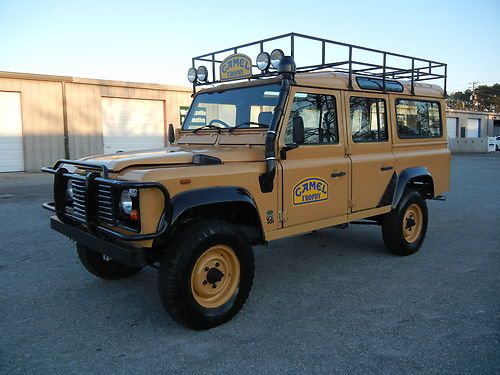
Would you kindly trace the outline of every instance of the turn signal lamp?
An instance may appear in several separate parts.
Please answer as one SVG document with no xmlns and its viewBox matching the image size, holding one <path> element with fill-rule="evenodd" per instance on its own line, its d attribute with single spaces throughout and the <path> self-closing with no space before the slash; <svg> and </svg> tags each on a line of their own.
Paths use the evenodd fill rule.
<svg viewBox="0 0 500 375">
<path fill-rule="evenodd" d="M 139 219 L 139 213 L 137 209 L 133 209 L 130 213 L 130 219 L 134 221 L 138 221 Z"/>
</svg>

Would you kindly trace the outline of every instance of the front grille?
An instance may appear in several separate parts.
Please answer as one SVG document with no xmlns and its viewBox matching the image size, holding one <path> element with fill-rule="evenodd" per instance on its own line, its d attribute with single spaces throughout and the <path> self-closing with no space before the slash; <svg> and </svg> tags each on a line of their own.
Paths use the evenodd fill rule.
<svg viewBox="0 0 500 375">
<path fill-rule="evenodd" d="M 99 183 L 96 192 L 97 196 L 95 212 L 98 220 L 103 223 L 113 225 L 116 221 L 116 216 L 115 207 L 112 189 L 112 186 L 107 184 Z M 88 203 L 88 200 L 85 180 L 79 179 L 71 179 L 73 194 L 73 205 L 71 214 L 77 221 L 86 222 L 85 214 Z"/>
<path fill-rule="evenodd" d="M 76 179 L 72 179 L 73 199 L 73 211 L 72 213 L 75 218 L 80 221 L 85 222 L 86 197 L 85 180 Z"/>
<path fill-rule="evenodd" d="M 109 224 L 114 224 L 116 216 L 115 213 L 115 207 L 111 185 L 107 185 L 100 183 L 97 190 L 97 217 L 102 221 Z"/>
</svg>

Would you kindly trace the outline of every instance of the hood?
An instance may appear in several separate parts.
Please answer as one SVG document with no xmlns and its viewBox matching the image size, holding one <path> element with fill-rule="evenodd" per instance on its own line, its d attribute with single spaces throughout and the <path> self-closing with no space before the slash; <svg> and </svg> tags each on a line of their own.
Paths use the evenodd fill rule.
<svg viewBox="0 0 500 375">
<path fill-rule="evenodd" d="M 264 161 L 264 151 L 263 147 L 236 146 L 222 146 L 212 147 L 205 145 L 198 145 L 198 147 L 183 147 L 173 146 L 157 149 L 153 149 L 124 152 L 87 157 L 79 160 L 104 165 L 111 171 L 118 172 L 131 166 L 142 166 L 192 164 L 194 155 L 201 154 L 219 158 L 223 163 L 243 161 Z"/>
</svg>

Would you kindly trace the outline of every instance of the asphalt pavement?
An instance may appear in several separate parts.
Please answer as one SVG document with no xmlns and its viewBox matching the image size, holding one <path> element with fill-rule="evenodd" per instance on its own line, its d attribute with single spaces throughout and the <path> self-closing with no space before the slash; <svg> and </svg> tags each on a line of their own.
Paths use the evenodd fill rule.
<svg viewBox="0 0 500 375">
<path fill-rule="evenodd" d="M 157 271 L 150 268 L 127 280 L 104 281 L 92 276 L 80 264 L 71 241 L 49 229 L 49 213 L 40 207 L 51 196 L 52 177 L 44 174 L 0 174 L 0 374 L 7 374 L 260 374 L 500 374 L 500 153 L 484 155 L 453 155 L 452 184 L 446 202 L 429 201 L 429 230 L 421 252 L 409 257 L 392 256 L 385 250 L 379 228 L 374 226 L 351 226 L 346 230 L 330 229 L 278 241 L 255 248 L 256 275 L 252 292 L 242 311 L 229 323 L 208 331 L 195 332 L 177 325 L 163 310 L 157 292 Z"/>
</svg>

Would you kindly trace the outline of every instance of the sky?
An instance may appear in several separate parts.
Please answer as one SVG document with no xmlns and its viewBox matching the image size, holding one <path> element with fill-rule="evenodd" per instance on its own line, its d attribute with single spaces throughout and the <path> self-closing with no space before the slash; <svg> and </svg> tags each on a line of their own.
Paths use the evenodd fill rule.
<svg viewBox="0 0 500 375">
<path fill-rule="evenodd" d="M 490 84 L 500 82 L 500 0 L 474 0 L 364 1 L 294 1 L 190 1 L 65 0 L 0 0 L 0 71 L 47 74 L 189 86 L 186 75 L 193 56 L 289 32 L 296 32 L 324 38 L 448 63 L 448 91 L 464 90 L 473 83 Z"/>
</svg>

